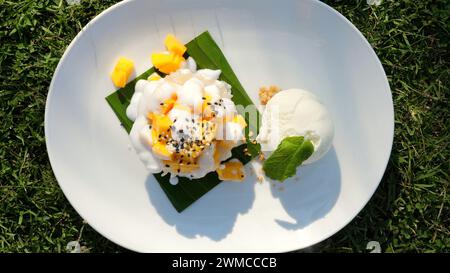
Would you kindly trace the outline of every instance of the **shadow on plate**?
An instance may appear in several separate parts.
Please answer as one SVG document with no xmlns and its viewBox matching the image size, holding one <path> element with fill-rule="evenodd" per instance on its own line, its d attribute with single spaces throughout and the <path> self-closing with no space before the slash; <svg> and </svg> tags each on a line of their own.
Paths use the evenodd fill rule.
<svg viewBox="0 0 450 273">
<path fill-rule="evenodd" d="M 287 229 L 292 230 L 303 228 L 326 215 L 333 208 L 341 189 L 341 175 L 339 163 L 333 146 L 330 150 L 322 159 L 311 165 L 303 166 L 297 170 L 297 178 L 292 178 L 285 180 L 282 184 L 278 182 L 272 182 L 271 192 L 274 197 L 279 199 L 283 207 L 288 215 L 293 218 L 294 222 L 276 219 L 275 221 L 281 226 Z"/>
<path fill-rule="evenodd" d="M 206 194 L 181 213 L 179 213 L 175 210 L 155 179 L 151 174 L 146 181 L 146 189 L 150 200 L 160 216 L 170 225 L 175 227 L 178 233 L 189 238 L 194 238 L 198 236 L 204 236 L 216 241 L 224 239 L 232 230 L 238 215 L 247 213 L 252 206 L 255 198 L 254 188 L 255 184 L 248 178 L 241 183 L 235 182 L 225 182 L 221 183 Z"/>
</svg>

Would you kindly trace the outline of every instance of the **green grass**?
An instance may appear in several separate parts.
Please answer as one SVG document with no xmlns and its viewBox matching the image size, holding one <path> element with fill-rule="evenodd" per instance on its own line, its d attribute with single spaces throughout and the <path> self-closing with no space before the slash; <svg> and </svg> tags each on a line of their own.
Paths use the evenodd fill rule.
<svg viewBox="0 0 450 273">
<path fill-rule="evenodd" d="M 393 94 L 395 109 L 395 134 L 393 150 L 388 167 L 380 186 L 370 202 L 350 224 L 331 238 L 306 250 L 317 252 L 364 252 L 367 242 L 373 240 L 380 242 L 383 252 L 450 252 L 449 176 L 450 172 L 449 150 L 450 134 L 449 97 L 450 59 L 449 47 L 450 27 L 450 2 L 446 0 L 426 1 L 384 1 L 379 7 L 368 7 L 364 1 L 325 1 L 337 9 L 359 28 L 375 49 L 387 73 Z M 83 222 L 67 201 L 58 186 L 51 169 L 46 152 L 43 126 L 45 101 L 52 75 L 60 57 L 69 43 L 83 26 L 96 15 L 117 1 L 84 1 L 81 5 L 69 6 L 63 1 L 42 0 L 38 1 L 25 0 L 9 1 L 0 0 L 0 121 L 0 252 L 64 252 L 67 242 L 78 239 L 91 252 L 121 252 L 126 250 L 108 241 Z"/>
</svg>

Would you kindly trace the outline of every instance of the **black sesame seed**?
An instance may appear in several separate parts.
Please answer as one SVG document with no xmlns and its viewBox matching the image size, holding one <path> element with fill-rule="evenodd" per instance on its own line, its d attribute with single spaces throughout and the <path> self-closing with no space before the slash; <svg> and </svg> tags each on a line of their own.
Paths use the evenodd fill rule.
<svg viewBox="0 0 450 273">
<path fill-rule="evenodd" d="M 202 100 L 206 100 L 206 97 L 202 97 Z"/>
<path fill-rule="evenodd" d="M 191 119 L 192 123 L 195 123 L 195 120 L 193 119 Z"/>
<path fill-rule="evenodd" d="M 168 168 L 171 166 L 167 164 L 164 166 Z"/>
<path fill-rule="evenodd" d="M 159 134 L 158 138 L 161 138 L 162 136 L 163 135 Z"/>
<path fill-rule="evenodd" d="M 183 133 L 183 129 L 181 129 L 177 132 L 182 133 Z"/>
<path fill-rule="evenodd" d="M 218 105 L 218 103 L 216 102 L 214 102 L 214 105 Z"/>
<path fill-rule="evenodd" d="M 161 106 L 165 104 L 164 103 L 160 103 Z"/>
<path fill-rule="evenodd" d="M 207 105 L 211 105 L 211 103 L 209 102 L 207 102 Z"/>
<path fill-rule="evenodd" d="M 192 163 L 189 161 L 188 160 L 187 165 L 190 165 Z"/>
<path fill-rule="evenodd" d="M 176 117 L 173 121 L 175 123 L 177 121 Z"/>
<path fill-rule="evenodd" d="M 177 171 L 179 174 L 181 170 L 180 169 L 179 167 Z"/>
</svg>

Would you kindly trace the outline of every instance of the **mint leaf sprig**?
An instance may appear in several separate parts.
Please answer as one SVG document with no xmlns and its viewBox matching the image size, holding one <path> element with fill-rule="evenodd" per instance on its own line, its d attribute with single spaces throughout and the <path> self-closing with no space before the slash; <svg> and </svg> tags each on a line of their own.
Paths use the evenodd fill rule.
<svg viewBox="0 0 450 273">
<path fill-rule="evenodd" d="M 300 136 L 285 137 L 278 146 L 276 150 L 264 161 L 263 165 L 263 169 L 266 176 L 272 179 L 282 182 L 286 179 L 295 175 L 297 167 L 299 166 L 313 154 L 314 150 L 314 146 L 310 140 L 304 140 L 304 137 Z"/>
</svg>

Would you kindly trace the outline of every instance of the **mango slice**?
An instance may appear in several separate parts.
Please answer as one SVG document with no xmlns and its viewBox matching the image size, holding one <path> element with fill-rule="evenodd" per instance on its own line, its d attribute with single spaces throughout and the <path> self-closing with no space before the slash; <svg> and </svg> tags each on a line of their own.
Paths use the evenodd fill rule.
<svg viewBox="0 0 450 273">
<path fill-rule="evenodd" d="M 181 56 L 175 55 L 174 54 L 171 62 L 166 64 L 159 67 L 157 67 L 160 71 L 166 74 L 168 74 L 177 70 L 180 68 L 182 62 L 186 60 Z"/>
<path fill-rule="evenodd" d="M 242 181 L 245 177 L 244 167 L 242 163 L 243 162 L 241 162 L 237 160 L 232 160 L 227 162 L 220 166 L 219 167 L 216 171 L 218 174 L 220 180 L 237 181 Z"/>
<path fill-rule="evenodd" d="M 115 86 L 121 88 L 125 86 L 128 80 L 134 69 L 134 65 L 133 61 L 129 59 L 124 57 L 120 57 L 114 68 L 113 72 L 111 74 L 111 78 Z"/>
<path fill-rule="evenodd" d="M 177 70 L 180 66 L 184 59 L 182 56 L 177 55 L 173 53 L 154 53 L 151 55 L 151 59 L 154 66 L 156 68 L 160 71 L 166 74 L 168 74 Z"/>
<path fill-rule="evenodd" d="M 170 126 L 171 126 L 173 122 L 172 121 L 168 116 L 160 114 L 150 113 L 146 116 L 151 120 L 152 129 L 156 131 L 159 135 L 160 134 L 164 133 L 170 130 Z"/>
<path fill-rule="evenodd" d="M 161 112 L 164 116 L 165 115 L 171 111 L 174 106 L 176 102 L 176 99 L 170 98 L 164 101 L 162 106 L 161 107 Z"/>
<path fill-rule="evenodd" d="M 154 66 L 157 68 L 167 64 L 171 63 L 173 58 L 174 54 L 166 53 L 152 53 L 151 58 L 151 60 Z"/>
<path fill-rule="evenodd" d="M 220 163 L 221 162 L 220 157 L 223 154 L 228 152 L 232 150 L 234 143 L 235 145 L 234 141 L 222 140 L 217 140 L 216 143 L 214 155 L 213 154 L 215 164 L 218 166 Z"/>
<path fill-rule="evenodd" d="M 173 34 L 168 34 L 165 39 L 164 43 L 168 51 L 173 52 L 173 53 L 178 55 L 181 56 L 185 53 L 187 49 L 185 45 L 180 42 Z"/>
<path fill-rule="evenodd" d="M 163 143 L 159 141 L 153 143 L 152 149 L 153 153 L 157 155 L 159 157 L 166 160 L 170 159 L 173 153 L 167 149 L 167 146 Z"/>
<path fill-rule="evenodd" d="M 186 162 L 182 162 L 182 163 L 171 161 L 166 160 L 162 162 L 167 166 L 165 167 L 169 166 L 172 170 L 173 171 L 178 173 L 182 172 L 187 173 L 191 172 L 199 168 L 199 165 L 197 164 L 193 164 Z"/>
</svg>

